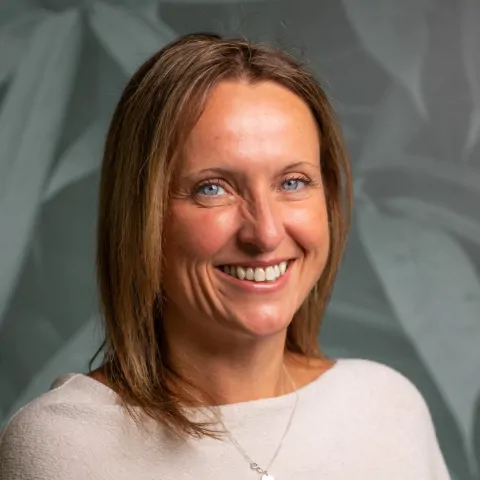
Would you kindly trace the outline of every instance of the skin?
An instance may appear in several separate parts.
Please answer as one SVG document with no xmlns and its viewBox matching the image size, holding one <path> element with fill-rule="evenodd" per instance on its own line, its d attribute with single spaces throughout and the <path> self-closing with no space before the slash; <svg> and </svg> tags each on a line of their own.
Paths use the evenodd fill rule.
<svg viewBox="0 0 480 480">
<path fill-rule="evenodd" d="M 281 395 L 292 391 L 294 387 L 285 373 L 284 364 L 297 388 L 306 385 L 333 366 L 334 362 L 284 353 L 287 326 L 325 267 L 329 246 L 327 210 L 320 168 L 320 147 L 317 127 L 309 108 L 300 98 L 276 83 L 265 82 L 254 85 L 238 81 L 223 81 L 211 93 L 206 108 L 187 141 L 176 174 L 165 242 L 165 267 L 164 292 L 167 299 L 164 316 L 165 330 L 173 364 L 182 374 L 207 391 L 216 405 L 235 403 Z M 247 291 L 218 270 L 219 265 L 249 265 L 255 261 L 269 261 L 273 259 L 292 259 L 286 283 L 274 291 Z M 105 380 L 99 369 L 90 375 L 98 381 Z"/>
<path fill-rule="evenodd" d="M 221 82 L 212 92 L 205 110 L 186 143 L 175 181 L 165 244 L 166 269 L 164 286 L 167 303 L 165 314 L 165 329 L 174 364 L 184 374 L 208 391 L 219 405 L 279 395 L 292 390 L 283 369 L 284 361 L 297 386 L 307 383 L 332 366 L 328 361 L 309 361 L 284 354 L 286 330 L 293 317 L 324 269 L 328 254 L 329 240 L 327 210 L 320 168 L 320 147 L 317 126 L 307 105 L 289 90 L 273 82 L 265 82 L 254 85 L 238 81 Z M 255 261 L 269 261 L 273 259 L 293 259 L 286 283 L 275 291 L 246 291 L 216 268 L 221 265 L 250 265 Z"/>
</svg>

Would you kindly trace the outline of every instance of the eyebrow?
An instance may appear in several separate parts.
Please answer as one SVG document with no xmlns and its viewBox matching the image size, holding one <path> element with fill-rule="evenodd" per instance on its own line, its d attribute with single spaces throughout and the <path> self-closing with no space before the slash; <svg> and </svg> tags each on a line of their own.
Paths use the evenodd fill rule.
<svg viewBox="0 0 480 480">
<path fill-rule="evenodd" d="M 221 175 L 229 175 L 237 173 L 239 171 L 235 168 L 217 167 L 210 167 L 202 170 L 192 172 L 187 174 L 186 177 L 197 177 L 206 173 L 216 174 Z M 292 169 L 303 166 L 307 166 L 311 168 L 320 169 L 320 162 L 316 165 L 306 161 L 299 161 L 286 165 L 283 169 L 283 171 L 291 170 Z"/>
</svg>

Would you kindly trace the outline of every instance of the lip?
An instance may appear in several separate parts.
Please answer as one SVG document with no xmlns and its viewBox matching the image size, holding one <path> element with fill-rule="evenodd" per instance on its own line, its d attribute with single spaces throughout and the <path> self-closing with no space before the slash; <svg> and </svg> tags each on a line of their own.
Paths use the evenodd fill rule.
<svg viewBox="0 0 480 480">
<path fill-rule="evenodd" d="M 290 259 L 289 265 L 285 274 L 279 277 L 274 281 L 257 282 L 241 280 L 224 272 L 219 268 L 215 268 L 216 273 L 221 276 L 222 281 L 228 281 L 233 286 L 247 293 L 274 293 L 282 290 L 288 282 L 292 268 L 294 265 L 294 261 Z M 249 266 L 262 266 L 251 262 Z M 269 262 L 267 266 L 271 265 Z"/>
</svg>

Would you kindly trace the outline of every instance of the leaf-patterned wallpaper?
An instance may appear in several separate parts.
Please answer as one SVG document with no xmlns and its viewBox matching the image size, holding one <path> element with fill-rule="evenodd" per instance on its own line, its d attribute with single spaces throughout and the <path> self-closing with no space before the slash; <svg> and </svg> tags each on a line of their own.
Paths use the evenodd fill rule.
<svg viewBox="0 0 480 480">
<path fill-rule="evenodd" d="M 332 98 L 342 122 L 354 169 L 356 205 L 348 249 L 319 340 L 326 352 L 334 356 L 370 358 L 390 365 L 407 375 L 423 393 L 431 409 L 442 448 L 454 480 L 480 479 L 480 27 L 480 0 L 296 0 L 230 0 L 3 0 L 0 6 L 0 426 L 25 403 L 47 390 L 55 376 L 71 371 L 84 371 L 100 340 L 93 262 L 98 173 L 103 141 L 110 116 L 125 82 L 143 60 L 181 33 L 204 30 L 274 42 L 297 55 L 304 55 Z"/>
</svg>

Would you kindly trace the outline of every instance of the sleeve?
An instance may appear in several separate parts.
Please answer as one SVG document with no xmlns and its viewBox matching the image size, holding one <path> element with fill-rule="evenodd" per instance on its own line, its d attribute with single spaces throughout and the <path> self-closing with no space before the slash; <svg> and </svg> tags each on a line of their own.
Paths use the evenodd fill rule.
<svg viewBox="0 0 480 480">
<path fill-rule="evenodd" d="M 425 449 L 427 457 L 427 467 L 429 471 L 429 478 L 433 480 L 451 480 L 445 460 L 440 447 L 432 417 L 427 404 L 422 395 L 418 392 L 419 398 L 419 415 L 420 419 L 419 424 L 422 425 L 423 435 L 425 442 Z"/>
<path fill-rule="evenodd" d="M 0 480 L 92 480 L 99 479 L 98 472 L 92 471 L 92 457 L 85 450 L 85 441 L 76 434 L 70 423 L 63 421 L 62 417 L 56 415 L 46 408 L 27 407 L 19 412 L 9 421 L 0 434 Z"/>
<path fill-rule="evenodd" d="M 422 393 L 412 381 L 401 373 L 388 366 L 369 361 L 361 363 L 356 376 L 357 394 L 356 398 L 363 410 L 362 416 L 366 419 L 363 424 L 366 431 L 371 432 L 371 436 L 377 438 L 379 443 L 374 443 L 381 455 L 377 459 L 378 464 L 383 466 L 382 474 L 386 478 L 398 480 L 408 479 L 425 480 L 452 480 L 441 450 L 430 410 Z M 373 425 L 373 430 L 368 429 Z"/>
<path fill-rule="evenodd" d="M 386 381 L 386 405 L 392 405 L 390 425 L 397 435 L 393 435 L 391 447 L 395 449 L 395 439 L 401 441 L 402 448 L 405 453 L 404 462 L 408 478 L 415 478 L 429 480 L 451 480 L 447 466 L 441 450 L 431 413 L 425 398 L 416 385 L 409 379 L 399 372 L 387 367 L 385 378 L 391 377 Z"/>
</svg>

